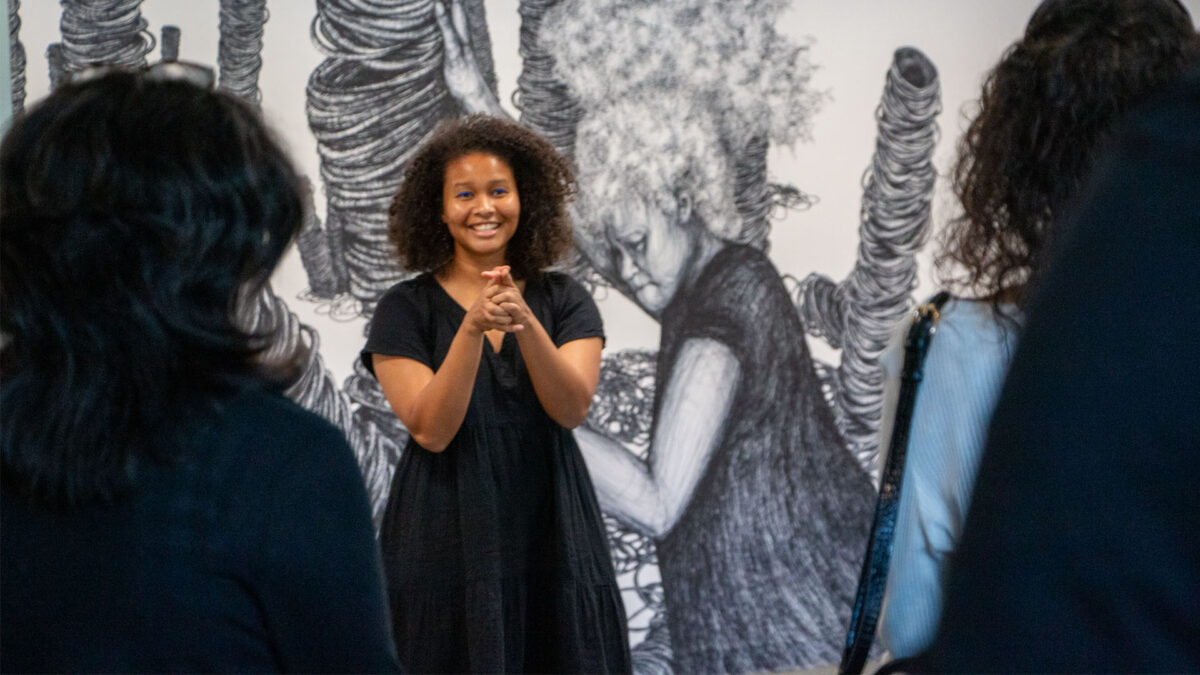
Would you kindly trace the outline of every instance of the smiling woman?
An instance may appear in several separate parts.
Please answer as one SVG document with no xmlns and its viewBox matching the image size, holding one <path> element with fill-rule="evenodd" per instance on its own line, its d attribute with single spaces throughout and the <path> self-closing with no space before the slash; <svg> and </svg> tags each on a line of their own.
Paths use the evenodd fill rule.
<svg viewBox="0 0 1200 675">
<path fill-rule="evenodd" d="M 450 165 L 472 154 L 491 155 L 507 165 L 521 198 L 515 231 L 506 248 L 506 260 L 515 279 L 524 279 L 559 260 L 572 245 L 572 230 L 565 206 L 575 193 L 574 175 L 566 161 L 547 143 L 535 134 L 516 124 L 484 115 L 474 115 L 452 123 L 444 123 L 407 165 L 401 190 L 397 193 L 389 209 L 388 234 L 397 250 L 402 266 L 413 271 L 439 271 L 450 263 L 455 253 L 454 240 L 446 223 L 445 178 Z"/>
<path fill-rule="evenodd" d="M 491 153 L 475 152 L 455 159 L 447 163 L 442 194 L 443 202 L 442 218 L 454 242 L 455 255 L 475 258 L 480 268 L 495 267 L 504 264 L 503 255 L 507 245 L 516 231 L 520 213 L 520 200 L 512 170 L 506 161 Z"/>
<path fill-rule="evenodd" d="M 570 429 L 584 421 L 598 382 L 603 331 L 598 310 L 587 291 L 565 274 L 541 271 L 564 254 L 571 241 L 565 203 L 574 191 L 574 177 L 565 160 L 544 140 L 516 123 L 480 116 L 443 124 L 411 161 L 389 213 L 389 231 L 407 268 L 426 272 L 387 291 L 376 308 L 362 359 L 381 385 L 390 406 L 412 435 L 394 477 L 381 534 L 397 644 L 404 668 L 416 672 L 626 672 L 631 669 L 624 610 L 590 478 Z"/>
</svg>

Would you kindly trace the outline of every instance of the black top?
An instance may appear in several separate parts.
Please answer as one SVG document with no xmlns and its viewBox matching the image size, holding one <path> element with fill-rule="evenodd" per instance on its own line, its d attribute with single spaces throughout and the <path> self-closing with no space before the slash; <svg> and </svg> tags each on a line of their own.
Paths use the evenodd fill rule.
<svg viewBox="0 0 1200 675">
<path fill-rule="evenodd" d="M 194 423 L 193 440 L 171 466 L 143 466 L 131 496 L 115 506 L 62 511 L 38 507 L 4 491 L 2 517 L 2 669 L 6 672 L 272 672 L 389 672 L 398 669 L 390 636 L 378 553 L 363 484 L 352 453 L 341 434 L 330 424 L 277 395 L 251 389 L 228 401 L 214 414 Z"/>
<path fill-rule="evenodd" d="M 572 434 L 553 421 L 539 404 L 515 335 L 507 334 L 497 354 L 486 340 L 469 406 L 458 433 L 442 453 L 429 452 L 410 439 L 396 470 L 382 529 L 382 544 L 401 665 L 415 672 L 618 672 L 630 669 L 624 612 L 593 487 Z M 370 368 L 372 353 L 407 357 L 438 369 L 466 313 L 429 274 L 395 285 L 382 297 L 374 316 L 362 360 Z M 527 282 L 524 299 L 556 345 L 603 334 L 598 310 L 587 291 L 565 274 L 549 273 Z"/>
<path fill-rule="evenodd" d="M 962 540 L 949 575 L 942 624 L 924 666 L 932 670 L 969 672 L 1200 672 L 1200 448 L 1200 114 L 1199 72 L 1185 86 L 1133 118 L 1109 162 L 1101 166 L 1077 218 L 1065 228 L 1029 310 L 1027 323 L 993 418 Z"/>
<path fill-rule="evenodd" d="M 679 672 L 745 672 L 825 665 L 837 661 L 850 610 L 875 497 L 869 478 L 841 441 L 830 407 L 823 398 L 798 314 L 778 274 L 764 254 L 750 247 L 727 245 L 664 310 L 654 424 L 663 423 L 658 413 L 681 346 L 690 339 L 712 339 L 726 346 L 739 361 L 738 386 L 716 448 L 683 516 L 657 546 L 675 663 Z"/>
</svg>

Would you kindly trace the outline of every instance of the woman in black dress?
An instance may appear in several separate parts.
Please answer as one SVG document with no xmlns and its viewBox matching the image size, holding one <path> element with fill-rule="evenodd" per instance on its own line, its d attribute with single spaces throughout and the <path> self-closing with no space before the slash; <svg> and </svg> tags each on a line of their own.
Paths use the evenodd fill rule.
<svg viewBox="0 0 1200 675">
<path fill-rule="evenodd" d="M 391 406 L 412 434 L 395 474 L 381 534 L 396 638 L 403 666 L 415 672 L 628 672 L 630 668 L 625 617 L 592 484 L 570 430 L 584 421 L 598 380 L 603 334 L 599 313 L 588 292 L 567 275 L 541 271 L 568 250 L 572 236 L 565 205 L 574 192 L 574 177 L 566 161 L 544 140 L 517 124 L 480 115 L 444 124 L 410 162 L 389 214 L 389 232 L 406 267 L 425 273 L 390 288 L 377 307 L 363 354 L 364 364 L 376 375 Z"/>
</svg>

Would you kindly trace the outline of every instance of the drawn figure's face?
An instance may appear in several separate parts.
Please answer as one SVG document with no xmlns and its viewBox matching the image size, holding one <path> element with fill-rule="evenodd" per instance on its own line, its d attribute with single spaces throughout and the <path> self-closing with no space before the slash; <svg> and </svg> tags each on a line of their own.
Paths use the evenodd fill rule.
<svg viewBox="0 0 1200 675">
<path fill-rule="evenodd" d="M 682 286 L 689 273 L 696 236 L 684 224 L 691 210 L 686 200 L 672 213 L 666 213 L 637 199 L 632 199 L 614 208 L 612 220 L 608 223 L 607 234 L 613 249 L 613 268 L 637 303 L 653 316 L 658 317 Z"/>
<path fill-rule="evenodd" d="M 498 253 L 503 254 L 517 228 L 520 211 L 520 202 L 516 182 L 510 166 L 501 158 L 489 153 L 475 152 L 455 159 L 447 163 L 444 175 L 442 219 L 455 243 L 455 256 L 466 255 L 479 258 L 491 257 Z"/>
</svg>

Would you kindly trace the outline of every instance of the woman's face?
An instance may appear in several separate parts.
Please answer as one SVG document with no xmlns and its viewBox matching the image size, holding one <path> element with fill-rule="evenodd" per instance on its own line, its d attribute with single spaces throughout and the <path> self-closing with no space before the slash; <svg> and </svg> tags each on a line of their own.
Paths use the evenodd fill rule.
<svg viewBox="0 0 1200 675">
<path fill-rule="evenodd" d="M 682 286 L 690 271 L 690 264 L 696 240 L 695 234 L 683 225 L 691 211 L 689 205 L 684 201 L 671 213 L 664 213 L 661 209 L 636 199 L 632 199 L 615 208 L 612 220 L 608 223 L 607 234 L 613 250 L 613 267 L 634 301 L 653 316 L 658 317 Z"/>
<path fill-rule="evenodd" d="M 465 255 L 486 261 L 493 258 L 502 264 L 507 245 L 516 231 L 520 213 L 520 202 L 516 182 L 510 166 L 502 159 L 490 153 L 476 152 L 449 161 L 444 172 L 442 219 L 455 243 L 455 257 Z"/>
</svg>

